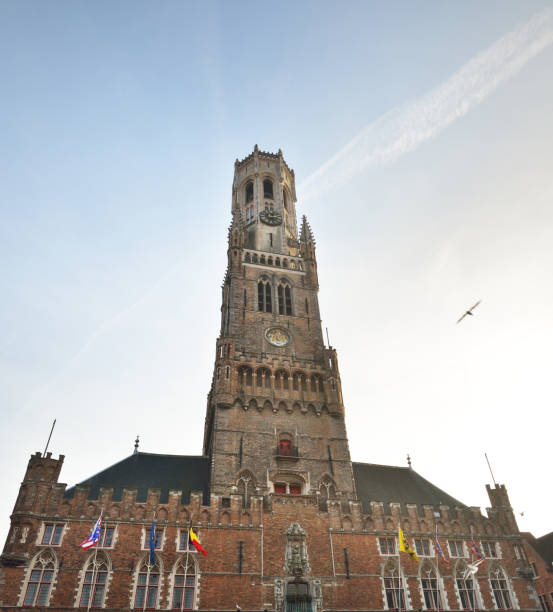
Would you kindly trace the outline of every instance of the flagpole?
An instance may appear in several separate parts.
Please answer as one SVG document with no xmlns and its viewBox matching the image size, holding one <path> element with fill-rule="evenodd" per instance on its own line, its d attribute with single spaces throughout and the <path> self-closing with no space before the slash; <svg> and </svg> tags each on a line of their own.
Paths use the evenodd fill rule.
<svg viewBox="0 0 553 612">
<path fill-rule="evenodd" d="M 436 568 L 437 584 L 436 597 L 437 601 L 436 603 L 438 612 L 440 611 L 440 578 L 439 561 L 439 557 L 438 555 L 436 562 Z M 437 542 L 437 524 L 435 524 L 435 539 Z"/>
<path fill-rule="evenodd" d="M 96 568 L 96 563 L 98 547 L 98 542 L 96 545 L 94 557 L 93 562 L 93 570 L 92 577 L 91 586 L 89 594 L 87 608 L 87 612 L 91 611 L 90 610 L 93 595 L 94 591 L 95 582 Z M 85 581 L 86 579 L 86 571 L 85 573 Z"/>
<path fill-rule="evenodd" d="M 151 541 L 150 543 L 150 551 L 148 552 L 147 563 L 147 576 L 145 590 L 145 595 L 143 605 L 143 612 L 145 612 L 146 607 L 149 594 L 149 583 L 151 568 L 152 566 L 150 562 L 150 559 L 152 551 L 151 546 Z M 155 509 L 152 518 L 152 523 L 154 527 L 154 539 L 155 537 Z M 154 547 L 155 545 L 155 538 L 154 540 Z"/>
<path fill-rule="evenodd" d="M 185 597 L 186 589 L 186 583 L 188 566 L 189 556 L 189 543 L 191 524 L 191 518 L 188 523 L 187 533 L 186 538 L 186 554 L 185 565 L 184 580 L 182 596 L 181 601 L 181 606 L 180 610 L 183 612 L 184 606 Z"/>
<path fill-rule="evenodd" d="M 401 553 L 401 540 L 400 531 L 401 527 L 400 522 L 400 518 L 398 521 L 398 597 L 397 606 L 398 612 L 401 610 Z"/>
</svg>

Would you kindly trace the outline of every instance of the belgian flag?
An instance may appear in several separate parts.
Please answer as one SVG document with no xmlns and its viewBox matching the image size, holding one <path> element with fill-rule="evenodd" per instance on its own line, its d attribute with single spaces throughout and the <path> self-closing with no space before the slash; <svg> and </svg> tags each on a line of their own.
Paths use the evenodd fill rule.
<svg viewBox="0 0 553 612">
<path fill-rule="evenodd" d="M 207 556 L 207 553 L 200 543 L 195 533 L 190 526 L 189 533 L 189 538 L 192 543 L 197 551 L 202 553 L 205 556 Z"/>
</svg>

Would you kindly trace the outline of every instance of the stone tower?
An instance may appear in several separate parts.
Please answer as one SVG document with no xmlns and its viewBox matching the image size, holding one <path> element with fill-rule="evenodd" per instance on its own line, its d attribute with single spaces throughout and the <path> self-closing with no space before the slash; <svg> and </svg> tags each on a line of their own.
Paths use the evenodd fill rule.
<svg viewBox="0 0 553 612">
<path fill-rule="evenodd" d="M 355 488 L 344 420 L 344 410 L 336 351 L 324 344 L 319 310 L 317 267 L 313 234 L 304 215 L 298 236 L 294 171 L 287 166 L 280 151 L 276 154 L 262 152 L 256 146 L 252 154 L 241 161 L 236 160 L 232 196 L 232 218 L 228 239 L 228 266 L 222 290 L 221 329 L 216 345 L 216 356 L 212 386 L 208 398 L 203 452 L 211 459 L 211 493 L 224 497 L 239 493 L 247 504 L 250 495 L 317 495 L 322 506 L 329 499 L 351 500 L 356 498 Z"/>
</svg>

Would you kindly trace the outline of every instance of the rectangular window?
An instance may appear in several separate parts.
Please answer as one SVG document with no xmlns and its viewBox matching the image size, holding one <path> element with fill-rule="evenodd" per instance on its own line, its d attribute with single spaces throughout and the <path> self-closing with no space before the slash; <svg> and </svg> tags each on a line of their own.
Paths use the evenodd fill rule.
<svg viewBox="0 0 553 612">
<path fill-rule="evenodd" d="M 41 544 L 46 545 L 57 546 L 60 544 L 63 532 L 64 524 L 45 524 L 44 531 L 42 539 Z"/>
<path fill-rule="evenodd" d="M 438 587 L 436 578 L 422 578 L 421 580 L 423 591 L 426 609 L 429 610 L 439 610 L 443 608 L 440 597 L 440 593 Z"/>
<path fill-rule="evenodd" d="M 385 538 L 381 537 L 379 540 L 380 553 L 383 555 L 392 555 L 396 554 L 395 551 L 395 538 Z"/>
<path fill-rule="evenodd" d="M 194 575 L 190 576 L 186 576 L 186 584 L 184 598 L 184 606 L 182 600 L 185 575 L 176 574 L 175 577 L 175 583 L 173 591 L 173 596 L 172 609 L 192 609 L 194 597 L 195 577 Z"/>
<path fill-rule="evenodd" d="M 289 488 L 291 496 L 292 495 L 301 495 L 301 486 L 292 484 L 290 484 Z"/>
<path fill-rule="evenodd" d="M 431 556 L 430 548 L 430 544 L 428 539 L 414 539 L 416 552 L 418 556 Z"/>
<path fill-rule="evenodd" d="M 457 582 L 457 586 L 459 594 L 461 601 L 462 608 L 465 610 L 475 610 L 475 605 L 474 592 L 473 581 L 470 579 L 466 580 L 458 579 Z"/>
<path fill-rule="evenodd" d="M 448 540 L 448 544 L 451 557 L 465 557 L 464 545 L 463 541 L 459 540 Z"/>
<path fill-rule="evenodd" d="M 274 489 L 276 494 L 286 494 L 286 484 L 282 483 L 275 483 L 274 485 Z"/>
<path fill-rule="evenodd" d="M 551 612 L 551 607 L 550 605 L 546 594 L 542 594 L 544 595 L 539 595 L 540 602 L 542 610 L 542 612 Z"/>
<path fill-rule="evenodd" d="M 154 549 L 157 550 L 162 550 L 163 536 L 164 530 L 155 528 L 155 532 Z M 147 529 L 145 536 L 144 549 L 150 549 L 150 529 Z"/>
<path fill-rule="evenodd" d="M 187 547 L 190 552 L 196 552 L 194 545 L 190 541 L 188 535 L 188 530 L 182 529 L 179 535 L 179 550 L 187 550 Z"/>
<path fill-rule="evenodd" d="M 158 585 L 159 585 L 159 574 L 150 573 L 149 578 L 149 582 L 147 573 L 139 573 L 138 582 L 136 590 L 135 603 L 135 608 L 144 609 L 142 608 L 151 609 L 156 608 Z M 146 592 L 147 590 L 147 595 L 146 606 L 145 604 Z"/>
<path fill-rule="evenodd" d="M 99 547 L 107 548 L 111 548 L 113 546 L 113 542 L 115 529 L 116 528 L 107 526 L 102 526 L 101 529 L 98 544 Z"/>
<path fill-rule="evenodd" d="M 485 557 L 490 558 L 497 558 L 497 550 L 496 543 L 492 541 L 482 541 L 482 551 Z"/>
<path fill-rule="evenodd" d="M 503 579 L 491 579 L 492 591 L 495 599 L 496 605 L 498 609 L 512 609 L 510 594 L 507 585 L 506 581 Z"/>
<path fill-rule="evenodd" d="M 530 563 L 530 564 L 534 577 L 534 578 L 538 578 L 539 576 L 536 564 L 533 562 Z"/>
<path fill-rule="evenodd" d="M 384 577 L 384 583 L 387 603 L 389 610 L 398 610 L 398 608 L 405 611 L 405 601 L 403 584 L 400 584 L 399 578 L 395 577 Z"/>
</svg>

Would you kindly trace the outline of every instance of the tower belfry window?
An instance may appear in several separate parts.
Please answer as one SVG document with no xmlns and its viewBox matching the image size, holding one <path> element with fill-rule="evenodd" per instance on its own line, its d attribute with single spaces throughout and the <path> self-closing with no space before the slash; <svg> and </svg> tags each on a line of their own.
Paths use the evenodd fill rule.
<svg viewBox="0 0 553 612">
<path fill-rule="evenodd" d="M 273 184 L 271 180 L 266 178 L 263 182 L 264 197 L 273 199 Z"/>
<path fill-rule="evenodd" d="M 265 312 L 272 313 L 272 295 L 271 286 L 268 280 L 262 279 L 258 283 L 258 311 Z"/>
<path fill-rule="evenodd" d="M 278 286 L 277 292 L 278 292 L 278 309 L 279 314 L 284 315 L 292 315 L 292 310 L 291 287 L 286 281 L 282 281 Z"/>
<path fill-rule="evenodd" d="M 245 191 L 245 195 L 246 203 L 252 202 L 253 200 L 254 195 L 253 190 L 253 182 L 249 181 L 246 185 Z"/>
</svg>

